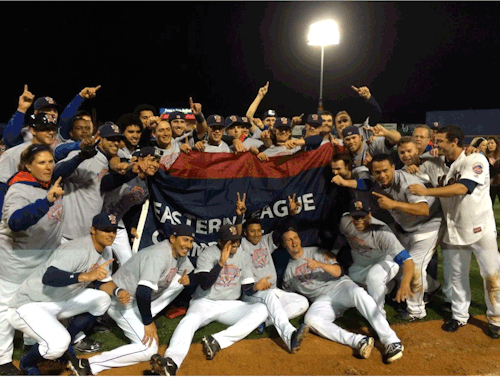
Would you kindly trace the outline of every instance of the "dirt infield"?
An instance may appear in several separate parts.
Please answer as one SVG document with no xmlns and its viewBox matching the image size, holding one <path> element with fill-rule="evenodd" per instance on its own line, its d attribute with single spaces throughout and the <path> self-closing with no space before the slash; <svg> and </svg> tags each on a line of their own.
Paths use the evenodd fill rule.
<svg viewBox="0 0 500 377">
<path fill-rule="evenodd" d="M 383 347 L 379 341 L 375 342 L 376 348 L 368 360 L 357 359 L 350 348 L 310 334 L 304 340 L 301 348 L 294 356 L 288 353 L 280 339 L 267 339 L 244 340 L 222 351 L 211 361 L 206 360 L 202 352 L 201 344 L 193 344 L 177 375 L 209 375 L 233 376 L 240 375 L 500 375 L 500 340 L 493 340 L 485 334 L 487 326 L 485 316 L 476 316 L 471 318 L 468 325 L 454 333 L 447 333 L 441 330 L 442 321 L 432 321 L 420 323 L 402 324 L 392 326 L 405 346 L 404 356 L 389 366 L 382 362 Z M 98 375 L 148 375 L 149 363 L 142 363 L 133 366 L 108 370 Z M 362 328 L 357 332 L 367 334 L 367 328 Z M 162 346 L 159 351 L 162 355 L 166 347 Z"/>
</svg>

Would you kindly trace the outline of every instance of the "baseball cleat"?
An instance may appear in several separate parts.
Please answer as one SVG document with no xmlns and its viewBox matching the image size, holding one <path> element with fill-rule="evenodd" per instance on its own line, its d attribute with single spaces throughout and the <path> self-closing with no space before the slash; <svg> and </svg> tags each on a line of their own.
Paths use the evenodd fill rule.
<svg viewBox="0 0 500 377">
<path fill-rule="evenodd" d="M 258 335 L 262 335 L 265 331 L 265 323 L 263 323 L 259 325 L 256 331 Z"/>
<path fill-rule="evenodd" d="M 404 348 L 400 341 L 395 343 L 392 343 L 386 346 L 385 355 L 385 359 L 386 363 L 391 363 L 400 358 L 403 356 L 403 352 Z"/>
<path fill-rule="evenodd" d="M 89 376 L 93 375 L 91 371 L 90 365 L 88 360 L 83 358 L 71 358 L 68 362 L 67 367 L 71 374 L 71 375 L 78 376 Z"/>
<path fill-rule="evenodd" d="M 211 335 L 207 335 L 202 338 L 203 349 L 203 353 L 205 354 L 207 360 L 212 360 L 220 350 L 221 349 L 219 344 Z"/>
<path fill-rule="evenodd" d="M 442 329 L 445 331 L 450 332 L 454 332 L 458 330 L 460 326 L 461 327 L 462 327 L 466 325 L 466 323 L 462 323 L 457 320 L 452 318 L 453 319 L 451 319 L 447 321 L 442 325 Z"/>
<path fill-rule="evenodd" d="M 375 338 L 366 336 L 358 343 L 357 349 L 359 354 L 361 358 L 365 359 L 369 358 L 374 347 Z"/>
<path fill-rule="evenodd" d="M 488 327 L 487 335 L 494 339 L 499 339 L 500 337 L 500 327 L 492 324 L 489 324 Z"/>
<path fill-rule="evenodd" d="M 72 346 L 76 351 L 83 353 L 94 353 L 99 351 L 103 346 L 102 344 L 86 337 Z"/>
<path fill-rule="evenodd" d="M 303 340 L 307 334 L 309 330 L 309 327 L 305 324 L 301 324 L 299 328 L 295 331 L 293 333 L 291 337 L 290 346 L 290 353 L 294 353 L 300 349 L 300 346 Z"/>
<path fill-rule="evenodd" d="M 22 374 L 20 370 L 15 367 L 12 362 L 8 362 L 8 363 L 0 365 L 0 376 L 5 376 L 20 375 Z"/>
<path fill-rule="evenodd" d="M 176 364 L 170 357 L 164 358 L 158 354 L 154 354 L 150 360 L 151 372 L 159 375 L 168 376 L 175 376 L 178 368 Z"/>
<path fill-rule="evenodd" d="M 23 356 L 20 361 L 20 365 L 19 363 L 21 373 L 17 373 L 19 374 L 26 375 L 42 375 L 42 373 L 40 369 L 35 365 L 29 366 L 26 365 L 26 358 L 27 357 Z"/>
<path fill-rule="evenodd" d="M 407 311 L 405 309 L 405 311 L 398 313 L 395 318 L 399 320 L 407 321 L 408 322 L 412 322 L 421 320 L 422 318 L 417 317 L 411 314 Z"/>
</svg>

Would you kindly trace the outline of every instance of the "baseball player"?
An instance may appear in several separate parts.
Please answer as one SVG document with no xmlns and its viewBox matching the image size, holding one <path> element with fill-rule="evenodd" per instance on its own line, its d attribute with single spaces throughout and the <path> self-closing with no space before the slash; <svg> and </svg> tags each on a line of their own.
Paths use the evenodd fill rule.
<svg viewBox="0 0 500 377">
<path fill-rule="evenodd" d="M 129 339 L 131 343 L 93 357 L 89 359 L 91 370 L 94 375 L 104 370 L 114 367 L 121 367 L 149 360 L 158 352 L 159 341 L 155 324 L 152 319 L 175 299 L 175 298 L 192 279 L 194 267 L 186 256 L 192 248 L 195 232 L 193 228 L 184 224 L 175 226 L 169 239 L 143 249 L 117 270 L 112 278 L 117 286 L 124 289 L 131 294 L 132 298 L 130 302 L 124 305 L 117 299 L 113 299 L 108 312 Z"/>
<path fill-rule="evenodd" d="M 353 263 L 349 269 L 349 276 L 353 281 L 366 287 L 368 292 L 376 302 L 380 311 L 385 315 L 385 297 L 389 291 L 388 284 L 396 277 L 402 265 L 402 280 L 396 295 L 395 300 L 399 302 L 406 300 L 412 296 L 410 285 L 414 272 L 414 263 L 409 253 L 400 243 L 392 231 L 387 225 L 371 216 L 371 208 L 365 200 L 355 199 L 349 204 L 349 213 L 342 217 L 340 223 L 340 232 L 347 240 L 351 248 Z"/>
<path fill-rule="evenodd" d="M 264 145 L 262 141 L 258 139 L 249 137 L 244 135 L 245 130 L 248 130 L 248 128 L 245 124 L 242 118 L 236 115 L 231 115 L 225 119 L 225 130 L 226 134 L 236 139 L 241 141 L 243 145 L 246 150 L 250 150 L 254 148 L 258 151 L 259 148 Z M 230 150 L 237 151 L 236 145 L 231 145 Z"/>
<path fill-rule="evenodd" d="M 118 119 L 116 124 L 119 128 L 121 133 L 124 137 L 122 147 L 117 151 L 117 156 L 129 160 L 132 158 L 132 153 L 139 148 L 139 144 L 143 130 L 142 122 L 135 114 L 131 113 L 121 115 Z"/>
<path fill-rule="evenodd" d="M 427 188 L 419 184 L 413 184 L 408 187 L 411 193 L 420 196 L 434 196 L 439 197 L 446 224 L 446 228 L 442 245 L 444 276 L 451 288 L 452 318 L 443 325 L 443 330 L 453 332 L 466 325 L 469 318 L 468 311 L 471 299 L 469 272 L 471 253 L 476 257 L 484 284 L 487 309 L 486 315 L 489 324 L 488 335 L 493 338 L 500 338 L 500 285 L 499 276 L 500 262 L 496 234 L 496 226 L 491 201 L 489 197 L 490 178 L 487 159 L 481 154 L 473 153 L 467 156 L 462 148 L 464 134 L 460 126 L 449 125 L 438 128 L 435 139 L 440 156 L 429 160 L 420 166 L 420 170 L 429 175 L 435 188 Z"/>
<path fill-rule="evenodd" d="M 413 184 L 424 184 L 417 177 L 400 170 L 395 170 L 394 163 L 389 155 L 381 154 L 373 157 L 370 167 L 375 183 L 373 195 L 377 197 L 379 206 L 389 211 L 402 230 L 398 233 L 398 238 L 408 251 L 415 265 L 415 271 L 411 282 L 414 295 L 407 300 L 407 310 L 398 314 L 399 318 L 409 321 L 421 319 L 427 316 L 423 297 L 426 286 L 427 276 L 426 269 L 442 235 L 441 227 L 442 217 L 439 201 L 433 197 L 426 197 L 414 195 L 407 188 Z"/>
<path fill-rule="evenodd" d="M 162 156 L 160 159 L 160 168 L 164 170 L 164 171 L 168 171 L 170 167 L 175 161 L 183 149 L 185 145 L 178 141 L 172 139 L 172 129 L 170 123 L 166 120 L 160 120 L 158 124 L 153 133 L 156 139 L 156 145 L 161 150 Z"/>
<path fill-rule="evenodd" d="M 229 147 L 222 139 L 224 133 L 225 123 L 224 119 L 222 116 L 215 114 L 216 115 L 211 115 L 207 118 L 208 134 L 208 139 L 205 141 L 199 141 L 195 143 L 194 149 L 200 151 L 208 153 L 218 153 L 222 152 L 227 153 L 232 153 Z"/>
<path fill-rule="evenodd" d="M 276 110 L 268 110 L 263 114 L 262 119 L 254 118 L 255 113 L 260 103 L 267 93 L 269 89 L 269 82 L 267 82 L 265 86 L 261 87 L 258 92 L 256 97 L 249 107 L 246 113 L 246 117 L 249 119 L 253 126 L 254 131 L 252 137 L 259 139 L 261 138 L 261 132 L 270 129 L 272 129 L 277 118 Z"/>
<path fill-rule="evenodd" d="M 241 241 L 241 250 L 249 255 L 252 263 L 251 267 L 255 281 L 266 280 L 268 284 L 250 295 L 245 295 L 244 300 L 250 302 L 260 302 L 266 304 L 269 314 L 264 326 L 274 325 L 279 335 L 291 353 L 297 351 L 308 330 L 304 323 L 297 329 L 288 321 L 305 313 L 309 306 L 307 299 L 303 296 L 292 292 L 286 292 L 278 288 L 276 271 L 271 254 L 279 247 L 279 233 L 274 231 L 263 236 L 260 219 L 250 218 L 244 223 L 244 237 Z M 246 193 L 241 198 L 239 192 L 236 204 L 236 212 L 238 216 L 243 216 L 246 211 L 245 201 Z M 288 197 L 290 216 L 296 215 L 300 203 L 295 200 L 295 193 L 292 198 Z"/>
<path fill-rule="evenodd" d="M 153 371 L 162 375 L 175 375 L 188 352 L 194 334 L 197 329 L 215 321 L 230 326 L 226 329 L 213 335 L 204 336 L 202 340 L 204 354 L 209 361 L 221 350 L 244 338 L 266 320 L 268 313 L 266 306 L 261 303 L 250 303 L 239 300 L 242 290 L 252 289 L 256 290 L 269 283 L 264 279 L 255 283 L 251 269 L 248 255 L 240 250 L 240 236 L 235 225 L 225 224 L 220 227 L 218 234 L 218 244 L 208 247 L 198 256 L 195 274 L 198 274 L 199 285 L 196 289 L 187 312 L 176 328 L 163 358 L 156 355 L 151 360 L 151 366 Z"/>
<path fill-rule="evenodd" d="M 115 295 L 125 304 L 131 298 L 125 290 L 116 290 L 117 286 L 111 281 L 109 265 L 114 259 L 106 260 L 106 256 L 111 256 L 108 246 L 112 245 L 117 229 L 117 222 L 115 216 L 103 212 L 93 217 L 90 232 L 87 236 L 65 243 L 55 250 L 46 262 L 38 266 L 21 285 L 9 303 L 8 320 L 12 326 L 38 342 L 21 358 L 20 367 L 24 374 L 41 374 L 36 364 L 46 359 L 53 360 L 65 360 L 69 369 L 77 375 L 91 375 L 87 359 L 77 359 L 73 353 L 68 351 L 71 340 L 76 334 L 95 320 L 95 316 L 100 316 L 106 312 L 111 302 L 110 296 Z M 66 329 L 58 320 L 72 317 L 82 313 L 89 313 L 84 317 L 79 317 L 79 321 L 73 321 Z M 86 288 L 92 282 L 96 282 L 97 289 Z"/>
<path fill-rule="evenodd" d="M 348 276 L 344 275 L 340 265 L 329 257 L 325 251 L 317 247 L 302 247 L 297 227 L 292 224 L 288 224 L 282 231 L 281 241 L 291 257 L 285 271 L 283 286 L 285 290 L 299 293 L 307 297 L 312 303 L 305 316 L 304 322 L 314 332 L 330 340 L 347 345 L 358 351 L 361 358 L 369 358 L 374 346 L 374 338 L 349 332 L 334 324 L 335 319 L 343 315 L 344 311 L 354 306 L 365 317 L 377 333 L 385 348 L 384 358 L 386 363 L 391 363 L 403 356 L 403 347 L 400 341 L 373 299 L 366 291 L 351 280 Z"/>
</svg>

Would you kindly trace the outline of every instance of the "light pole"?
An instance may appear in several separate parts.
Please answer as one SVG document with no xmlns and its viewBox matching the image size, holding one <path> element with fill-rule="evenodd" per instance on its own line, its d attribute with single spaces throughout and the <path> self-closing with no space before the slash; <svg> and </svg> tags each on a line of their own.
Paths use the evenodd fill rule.
<svg viewBox="0 0 500 377">
<path fill-rule="evenodd" d="M 318 112 L 323 110 L 322 94 L 323 88 L 323 76 L 324 54 L 324 47 L 327 46 L 337 44 L 339 43 L 339 33 L 338 26 L 336 22 L 332 20 L 325 20 L 313 24 L 310 26 L 310 30 L 308 36 L 308 44 L 315 46 L 321 46 L 321 60 L 320 83 L 320 92 L 319 97 Z"/>
</svg>

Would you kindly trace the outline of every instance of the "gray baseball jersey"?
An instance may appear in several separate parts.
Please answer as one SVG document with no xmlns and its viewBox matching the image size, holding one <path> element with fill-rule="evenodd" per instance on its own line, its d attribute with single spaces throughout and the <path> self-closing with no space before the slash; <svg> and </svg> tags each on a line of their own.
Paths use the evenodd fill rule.
<svg viewBox="0 0 500 377">
<path fill-rule="evenodd" d="M 63 237 L 70 240 L 82 237 L 88 233 L 92 223 L 92 218 L 101 212 L 103 204 L 103 196 L 100 191 L 100 184 L 102 177 L 108 173 L 108 158 L 99 150 L 95 156 L 82 162 L 65 182 L 64 187 L 65 193 L 63 201 L 66 212 L 65 219 L 63 223 Z M 72 151 L 64 161 L 73 158 L 80 151 Z"/>
<path fill-rule="evenodd" d="M 203 151 L 203 152 L 210 153 L 220 153 L 222 152 L 227 153 L 231 153 L 231 150 L 227 144 L 223 141 L 222 140 L 218 146 L 209 144 L 208 143 L 204 144 L 205 148 Z"/>
<path fill-rule="evenodd" d="M 262 152 L 265 154 L 269 157 L 273 157 L 289 155 L 293 154 L 301 150 L 302 148 L 301 146 L 297 146 L 291 149 L 289 149 L 284 145 L 281 146 L 273 145 L 271 146 Z"/>
<path fill-rule="evenodd" d="M 258 244 L 254 245 L 245 238 L 241 239 L 241 250 L 249 255 L 251 260 L 251 269 L 256 282 L 260 280 L 260 279 L 268 276 L 272 276 L 272 278 L 268 280 L 271 284 L 271 288 L 276 288 L 277 276 L 273 260 L 271 254 L 279 247 L 273 243 L 272 232 L 265 235 L 263 235 Z"/>
<path fill-rule="evenodd" d="M 251 269 L 248 254 L 238 248 L 237 252 L 228 258 L 224 267 L 222 268 L 216 281 L 209 289 L 204 290 L 198 285 L 192 299 L 205 298 L 215 300 L 236 300 L 240 298 L 241 294 L 241 285 L 250 284 L 255 282 Z M 213 245 L 204 249 L 198 257 L 195 273 L 206 272 L 210 272 L 215 265 L 220 261 L 221 251 L 217 245 Z"/>
<path fill-rule="evenodd" d="M 283 281 L 283 289 L 289 291 L 293 291 L 303 295 L 312 301 L 323 294 L 327 294 L 336 289 L 343 281 L 350 280 L 346 275 L 339 278 L 335 278 L 320 268 L 313 269 L 309 267 L 306 259 L 312 259 L 322 263 L 337 264 L 326 255 L 326 250 L 315 247 L 303 247 L 303 255 L 297 259 L 290 259 L 285 271 Z"/>
<path fill-rule="evenodd" d="M 245 148 L 249 149 L 253 147 L 258 148 L 264 144 L 261 140 L 254 138 L 248 137 L 243 141 L 243 146 L 244 144 Z"/>
<path fill-rule="evenodd" d="M 14 232 L 8 227 L 9 220 L 14 212 L 40 199 L 46 199 L 48 191 L 40 187 L 35 187 L 19 182 L 10 186 L 5 197 L 2 212 L 2 219 L 0 226 L 0 275 L 2 279 L 19 284 L 39 265 L 47 260 L 52 252 L 60 245 L 62 230 L 63 212 L 63 202 L 62 198 L 55 201 L 46 214 L 35 224 L 24 231 Z"/>
<path fill-rule="evenodd" d="M 406 232 L 413 233 L 424 233 L 439 229 L 442 219 L 442 213 L 440 209 L 440 204 L 438 199 L 434 197 L 417 196 L 413 194 L 408 190 L 408 186 L 412 184 L 419 184 L 424 185 L 424 182 L 411 174 L 398 170 L 394 172 L 394 181 L 390 188 L 382 188 L 377 181 L 376 185 L 376 191 L 381 192 L 391 199 L 401 202 L 410 203 L 427 203 L 429 206 L 429 216 L 415 216 L 408 213 L 397 210 L 388 210 L 395 220 Z"/>
<path fill-rule="evenodd" d="M 46 262 L 38 266 L 26 279 L 21 285 L 15 295 L 9 303 L 9 307 L 17 308 L 30 302 L 62 302 L 74 297 L 86 288 L 89 282 L 81 282 L 62 287 L 55 287 L 42 284 L 42 279 L 48 268 L 52 266 L 64 271 L 74 273 L 78 273 L 89 272 L 106 262 L 102 255 L 111 255 L 109 251 L 104 250 L 101 254 L 96 251 L 90 234 L 86 236 L 76 239 L 63 244 L 55 250 Z M 111 267 L 108 264 L 108 276 L 101 281 L 111 281 L 110 271 Z"/>
<path fill-rule="evenodd" d="M 187 274 L 191 273 L 194 269 L 188 257 L 179 257 L 175 259 L 172 254 L 172 248 L 169 240 L 165 240 L 141 250 L 140 252 L 135 254 L 122 266 L 113 274 L 112 279 L 118 287 L 123 288 L 129 292 L 131 296 L 135 296 L 138 285 L 143 285 L 152 289 L 152 301 L 159 296 L 169 287 L 172 280 L 176 274 L 182 275 L 185 269 Z"/>
<path fill-rule="evenodd" d="M 164 170 L 168 170 L 178 157 L 181 153 L 180 149 L 181 143 L 178 141 L 172 140 L 169 149 L 165 149 L 159 148 L 159 150 L 163 153 L 161 158 L 160 159 L 160 165 Z"/>
<path fill-rule="evenodd" d="M 368 152 L 372 157 L 378 154 L 389 154 L 390 151 L 385 144 L 385 137 L 377 137 L 368 144 L 365 138 L 362 142 L 361 150 L 357 153 L 352 155 L 353 165 L 355 167 L 362 166 Z"/>
<path fill-rule="evenodd" d="M 391 230 L 386 224 L 372 217 L 369 228 L 365 231 L 357 231 L 353 224 L 349 214 L 342 215 L 340 223 L 340 231 L 345 237 L 351 247 L 351 252 L 353 259 L 353 263 L 360 266 L 369 266 L 375 264 L 384 260 L 388 260 L 392 261 L 405 249 Z"/>
<path fill-rule="evenodd" d="M 8 149 L 0 156 L 0 182 L 6 183 L 14 174 L 18 172 L 18 166 L 20 161 L 20 157 L 25 148 L 26 148 L 33 143 L 29 141 Z"/>
<path fill-rule="evenodd" d="M 104 194 L 103 205 L 102 211 L 114 214 L 118 220 L 122 219 L 124 214 L 133 206 L 143 203 L 146 198 L 149 194 L 149 192 L 146 180 L 138 176 L 113 190 Z"/>
</svg>

